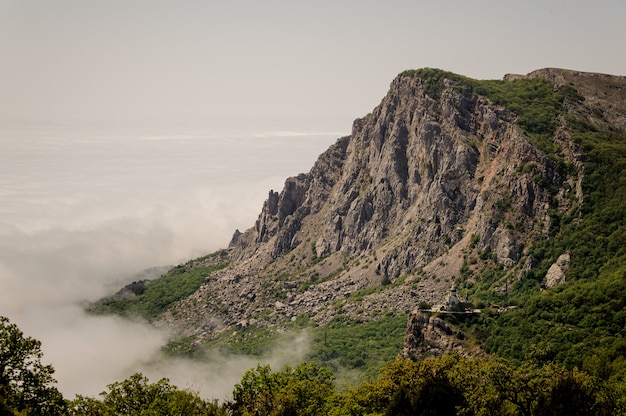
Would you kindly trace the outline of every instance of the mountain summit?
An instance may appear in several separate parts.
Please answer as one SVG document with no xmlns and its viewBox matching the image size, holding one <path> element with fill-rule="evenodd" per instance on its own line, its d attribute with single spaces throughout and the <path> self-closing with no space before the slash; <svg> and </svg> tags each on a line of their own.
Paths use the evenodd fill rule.
<svg viewBox="0 0 626 416">
<path fill-rule="evenodd" d="M 503 80 L 482 81 L 443 71 L 429 68 L 402 72 L 392 83 L 387 94 L 372 112 L 354 122 L 351 135 L 340 138 L 316 161 L 310 172 L 286 179 L 282 192 L 271 191 L 254 226 L 244 232 L 236 231 L 227 251 L 184 265 L 188 269 L 219 262 L 229 265 L 211 272 L 197 290 L 173 304 L 156 318 L 182 329 L 197 345 L 250 328 L 280 331 L 298 321 L 322 328 L 340 318 L 363 323 L 374 322 L 444 303 L 451 286 L 473 308 L 488 308 L 491 321 L 532 315 L 528 304 L 546 293 L 565 294 L 570 286 L 602 284 L 605 274 L 624 272 L 624 163 L 626 155 L 626 77 L 547 68 L 524 75 L 506 75 Z M 484 318 L 476 318 L 466 330 L 484 347 L 497 353 L 503 344 Z M 550 307 L 548 320 L 557 325 L 559 310 Z M 533 330 L 527 337 L 518 335 L 517 347 L 533 340 Z M 624 331 L 623 326 L 609 331 L 611 337 Z M 498 307 L 508 313 L 495 313 Z"/>
</svg>

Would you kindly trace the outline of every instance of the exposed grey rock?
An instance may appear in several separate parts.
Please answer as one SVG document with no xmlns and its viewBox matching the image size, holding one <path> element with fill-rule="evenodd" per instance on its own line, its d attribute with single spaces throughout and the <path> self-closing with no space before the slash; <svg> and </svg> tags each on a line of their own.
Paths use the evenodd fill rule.
<svg viewBox="0 0 626 416">
<path fill-rule="evenodd" d="M 446 322 L 442 319 L 429 313 L 415 310 L 409 315 L 406 334 L 405 333 L 404 347 L 401 354 L 404 358 L 415 360 L 421 360 L 427 357 L 432 356 L 438 357 L 450 352 L 456 352 L 465 356 L 475 356 L 484 354 L 479 348 L 468 348 L 463 341 L 465 337 L 463 333 Z"/>
<path fill-rule="evenodd" d="M 466 233 L 478 233 L 489 252 L 495 252 L 501 261 L 519 261 L 528 237 L 545 232 L 532 220 L 536 217 L 549 219 L 549 193 L 536 184 L 532 175 L 518 175 L 516 169 L 532 163 L 537 167 L 537 173 L 546 176 L 551 184 L 564 182 L 549 167 L 550 161 L 532 146 L 513 123 L 515 116 L 480 97 L 457 89 L 450 81 L 437 102 L 426 94 L 421 78 L 399 77 L 391 85 L 389 93 L 371 115 L 355 121 L 351 136 L 340 140 L 319 158 L 311 172 L 287 179 L 282 193 L 271 192 L 254 227 L 242 235 L 234 245 L 233 256 L 238 261 L 257 253 L 261 262 L 272 261 L 307 240 L 317 258 L 340 252 L 344 256 L 356 257 L 383 244 L 386 238 L 405 234 L 404 241 L 381 262 L 385 275 L 395 277 L 412 272 L 441 255 L 451 246 L 460 241 L 465 233 L 456 231 L 461 227 Z M 522 238 L 507 228 L 506 219 L 515 215 L 527 230 Z M 317 225 L 306 228 L 306 221 Z M 472 227 L 466 227 L 474 216 Z"/>
<path fill-rule="evenodd" d="M 570 253 L 564 253 L 558 257 L 557 261 L 551 265 L 546 274 L 546 288 L 551 288 L 566 282 L 566 274 L 569 269 L 570 259 Z"/>
<path fill-rule="evenodd" d="M 554 213 L 561 214 L 582 203 L 583 155 L 565 129 L 558 129 L 553 138 L 562 151 L 563 161 L 576 167 L 578 172 L 564 175 L 555 163 L 532 144 L 515 123 L 516 115 L 448 79 L 438 97 L 429 96 L 425 79 L 401 75 L 393 81 L 386 96 L 371 114 L 354 121 L 351 135 L 341 138 L 319 157 L 309 172 L 287 179 L 281 192 L 270 191 L 255 225 L 242 233 L 236 231 L 229 247 L 230 268 L 216 271 L 198 291 L 182 301 L 162 318 L 191 335 L 210 338 L 239 323 L 267 327 L 305 315 L 321 326 L 340 313 L 365 319 L 413 310 L 420 302 L 441 303 L 468 254 L 495 259 L 514 278 L 521 278 L 537 264 L 526 252 L 535 240 L 549 237 Z M 532 73 L 530 77 L 543 77 L 558 85 L 580 85 L 589 102 L 602 104 L 603 97 L 592 90 L 594 76 L 551 69 Z M 603 123 L 626 128 L 624 98 Z M 585 103 L 566 103 L 568 110 L 593 120 L 595 112 Z M 457 348 L 454 339 L 442 338 L 431 349 Z M 565 265 L 557 265 L 550 282 L 561 281 L 567 271 Z M 444 324 L 429 321 L 426 325 L 434 340 Z M 211 320 L 219 323 L 197 335 L 197 329 Z M 624 94 L 625 88 L 612 88 L 606 94 Z M 366 296 L 358 296 L 363 290 L 377 287 Z"/>
</svg>

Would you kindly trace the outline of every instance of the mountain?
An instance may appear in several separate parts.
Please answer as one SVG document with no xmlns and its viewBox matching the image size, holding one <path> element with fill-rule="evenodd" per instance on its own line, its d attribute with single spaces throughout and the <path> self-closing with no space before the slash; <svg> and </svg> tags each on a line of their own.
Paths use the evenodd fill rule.
<svg viewBox="0 0 626 416">
<path fill-rule="evenodd" d="M 387 94 L 372 112 L 354 122 L 351 135 L 340 138 L 316 161 L 310 172 L 287 179 L 281 192 L 270 191 L 255 225 L 244 232 L 236 231 L 228 249 L 178 267 L 187 270 L 214 265 L 193 293 L 175 299 L 153 318 L 181 330 L 188 345 L 241 342 L 298 327 L 365 326 L 390 321 L 406 323 L 408 312 L 444 304 L 451 287 L 482 313 L 443 316 L 461 331 L 460 342 L 521 360 L 527 346 L 542 343 L 543 357 L 576 364 L 598 352 L 585 333 L 597 331 L 613 341 L 625 335 L 626 230 L 625 225 L 626 191 L 626 77 L 548 68 L 521 75 L 506 75 L 503 80 L 483 81 L 429 68 L 402 72 L 392 83 Z M 605 351 L 612 360 L 626 350 L 619 341 Z M 599 321 L 580 323 L 597 308 L 603 309 Z M 572 337 L 565 344 L 562 337 L 546 335 L 570 330 Z M 576 358 L 559 353 L 576 346 Z M 566 317 L 575 308 L 579 318 Z"/>
</svg>

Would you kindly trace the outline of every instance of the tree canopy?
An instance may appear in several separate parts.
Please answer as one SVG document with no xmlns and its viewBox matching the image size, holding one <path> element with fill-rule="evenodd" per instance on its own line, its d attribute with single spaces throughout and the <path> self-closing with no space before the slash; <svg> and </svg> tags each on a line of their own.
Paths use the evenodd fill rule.
<svg viewBox="0 0 626 416">
<path fill-rule="evenodd" d="M 52 366 L 42 364 L 41 342 L 30 337 L 26 337 L 16 325 L 10 322 L 8 318 L 0 316 L 0 414 L 23 414 L 48 415 L 52 416 L 66 414 L 66 404 L 61 394 L 55 386 L 56 381 L 53 377 L 54 370 Z"/>
</svg>

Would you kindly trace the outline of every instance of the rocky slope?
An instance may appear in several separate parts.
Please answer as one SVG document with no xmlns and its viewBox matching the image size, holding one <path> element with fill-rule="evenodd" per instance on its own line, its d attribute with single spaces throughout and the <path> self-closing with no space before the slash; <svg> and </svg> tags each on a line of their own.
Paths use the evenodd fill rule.
<svg viewBox="0 0 626 416">
<path fill-rule="evenodd" d="M 561 215 L 574 212 L 583 200 L 584 153 L 571 137 L 564 117 L 559 116 L 551 133 L 552 151 L 540 148 L 520 124 L 518 114 L 486 97 L 473 82 L 437 71 L 435 80 L 408 70 L 393 81 L 387 94 L 372 113 L 354 122 L 351 135 L 340 139 L 322 154 L 309 172 L 287 179 L 281 193 L 271 191 L 254 226 L 242 233 L 237 230 L 228 249 L 229 267 L 212 273 L 199 290 L 170 309 L 161 319 L 199 341 L 211 339 L 228 330 L 250 326 L 265 328 L 280 326 L 304 316 L 315 325 L 324 325 L 340 313 L 370 321 L 386 314 L 406 313 L 421 303 L 434 304 L 442 302 L 450 286 L 461 277 L 470 285 L 478 281 L 481 269 L 494 266 L 505 272 L 494 290 L 508 290 L 508 282 L 518 280 L 537 265 L 528 250 L 534 241 L 551 236 Z M 608 129 L 626 131 L 626 78 L 556 69 L 542 69 L 526 76 L 508 75 L 504 82 L 534 79 L 550 81 L 552 89 L 561 93 L 565 112 Z M 565 281 L 565 274 L 549 281 L 551 285 Z"/>
<path fill-rule="evenodd" d="M 450 352 L 454 352 L 463 356 L 467 356 L 472 357 L 484 355 L 480 348 L 467 342 L 465 334 L 452 326 L 440 317 L 434 316 L 430 313 L 416 310 L 411 313 L 408 317 L 407 329 L 404 341 L 404 348 L 400 354 L 405 358 L 415 360 L 419 360 L 429 357 L 438 357 Z"/>
</svg>

